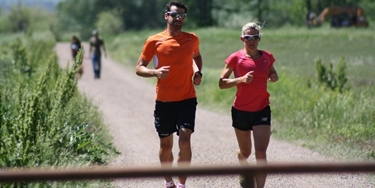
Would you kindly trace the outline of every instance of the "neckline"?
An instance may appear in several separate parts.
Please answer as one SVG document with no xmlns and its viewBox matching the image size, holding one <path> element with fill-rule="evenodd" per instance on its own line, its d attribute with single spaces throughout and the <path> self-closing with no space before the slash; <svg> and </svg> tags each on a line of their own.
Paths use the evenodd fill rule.
<svg viewBox="0 0 375 188">
<path fill-rule="evenodd" d="M 244 55 L 248 58 L 255 60 L 260 58 L 262 55 L 261 51 L 259 50 L 256 51 L 258 52 L 257 55 L 254 57 L 253 57 L 250 55 L 246 53 L 245 49 L 243 49 L 241 50 Z"/>
</svg>

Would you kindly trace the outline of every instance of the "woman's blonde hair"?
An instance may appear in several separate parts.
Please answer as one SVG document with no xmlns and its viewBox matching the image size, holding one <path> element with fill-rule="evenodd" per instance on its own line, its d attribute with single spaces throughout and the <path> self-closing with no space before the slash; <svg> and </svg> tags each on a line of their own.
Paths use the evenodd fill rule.
<svg viewBox="0 0 375 188">
<path fill-rule="evenodd" d="M 261 30 L 263 26 L 257 23 L 253 22 L 250 22 L 246 24 L 242 27 L 241 35 L 244 35 L 245 33 L 245 31 L 252 29 L 254 29 L 258 31 L 259 33 L 260 34 L 261 34 L 260 31 Z"/>
</svg>

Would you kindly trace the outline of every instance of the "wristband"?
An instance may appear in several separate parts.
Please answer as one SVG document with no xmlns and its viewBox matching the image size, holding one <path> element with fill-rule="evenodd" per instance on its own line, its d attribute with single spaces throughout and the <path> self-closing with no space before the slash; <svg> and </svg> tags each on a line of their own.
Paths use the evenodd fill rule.
<svg viewBox="0 0 375 188">
<path fill-rule="evenodd" d="M 202 78 L 203 74 L 199 71 L 196 71 L 198 72 L 195 72 L 195 74 L 198 73 Z"/>
</svg>

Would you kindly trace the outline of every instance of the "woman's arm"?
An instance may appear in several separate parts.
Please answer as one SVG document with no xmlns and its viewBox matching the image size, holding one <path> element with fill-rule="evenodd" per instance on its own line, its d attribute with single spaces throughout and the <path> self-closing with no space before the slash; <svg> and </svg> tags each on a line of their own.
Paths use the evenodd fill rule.
<svg viewBox="0 0 375 188">
<path fill-rule="evenodd" d="M 245 74 L 244 76 L 236 78 L 231 79 L 229 78 L 233 70 L 229 65 L 225 64 L 225 65 L 220 75 L 219 85 L 220 89 L 225 89 L 230 88 L 236 86 L 241 83 L 249 83 L 252 81 L 253 75 L 252 76 L 253 71 L 251 71 Z"/>
</svg>

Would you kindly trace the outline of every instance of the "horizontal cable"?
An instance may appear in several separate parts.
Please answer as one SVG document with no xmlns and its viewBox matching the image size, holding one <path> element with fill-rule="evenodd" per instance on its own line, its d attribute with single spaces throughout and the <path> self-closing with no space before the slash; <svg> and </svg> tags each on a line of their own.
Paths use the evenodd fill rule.
<svg viewBox="0 0 375 188">
<path fill-rule="evenodd" d="M 173 176 L 185 175 L 194 176 L 200 176 L 245 174 L 266 173 L 270 174 L 277 173 L 284 173 L 289 174 L 298 173 L 340 173 L 344 172 L 357 173 L 375 173 L 375 163 L 368 162 L 366 163 L 320 163 L 276 164 L 250 165 L 242 166 L 238 165 L 230 166 L 185 166 L 165 168 L 159 167 L 148 167 L 142 168 L 138 167 L 120 168 L 96 167 L 69 169 L 42 169 L 38 168 L 28 169 L 4 169 L 0 171 L 0 182 L 18 182 L 47 181 L 88 180 L 134 178 Z"/>
</svg>

